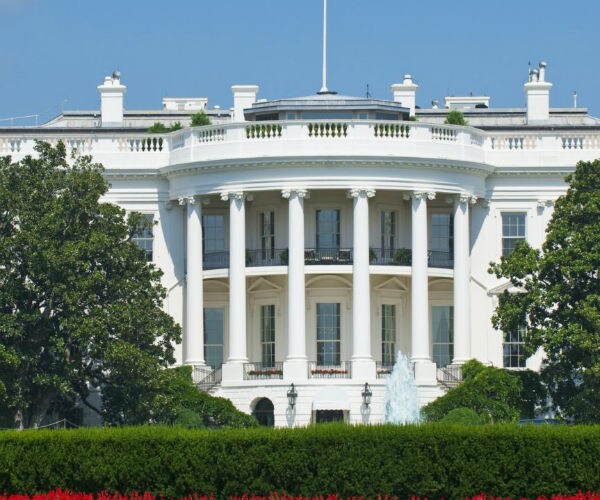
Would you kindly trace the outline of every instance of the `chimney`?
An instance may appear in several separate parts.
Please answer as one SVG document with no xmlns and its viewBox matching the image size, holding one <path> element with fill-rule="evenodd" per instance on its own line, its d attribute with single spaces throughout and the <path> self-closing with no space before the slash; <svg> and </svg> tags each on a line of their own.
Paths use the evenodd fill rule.
<svg viewBox="0 0 600 500">
<path fill-rule="evenodd" d="M 110 76 L 106 76 L 103 84 L 97 87 L 100 93 L 101 101 L 101 127 L 119 126 L 123 126 L 124 95 L 126 91 L 127 87 L 121 84 L 120 79 L 120 72 L 116 71 Z"/>
<path fill-rule="evenodd" d="M 527 123 L 534 123 L 548 120 L 550 107 L 550 91 L 552 84 L 545 81 L 546 62 L 540 62 L 539 69 L 530 69 L 529 74 L 529 81 L 523 86 L 527 97 Z"/>
<path fill-rule="evenodd" d="M 405 75 L 402 84 L 391 84 L 391 90 L 393 94 L 393 101 L 401 103 L 405 107 L 410 109 L 410 116 L 415 116 L 416 96 L 417 84 L 413 82 L 411 75 Z"/>
<path fill-rule="evenodd" d="M 255 104 L 259 88 L 257 85 L 233 85 L 231 88 L 233 95 L 233 122 L 245 122 L 244 109 L 251 107 L 254 102 Z"/>
</svg>

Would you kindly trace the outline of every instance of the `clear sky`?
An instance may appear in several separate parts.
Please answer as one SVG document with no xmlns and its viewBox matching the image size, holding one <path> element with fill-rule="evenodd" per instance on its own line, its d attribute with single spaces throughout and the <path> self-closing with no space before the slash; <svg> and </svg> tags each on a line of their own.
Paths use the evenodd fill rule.
<svg viewBox="0 0 600 500">
<path fill-rule="evenodd" d="M 319 91 L 321 80 L 322 0 L 0 0 L 0 118 L 38 113 L 46 119 L 64 109 L 99 109 L 98 84 L 116 68 L 122 72 L 122 82 L 128 86 L 127 109 L 159 109 L 163 96 L 209 97 L 209 106 L 231 107 L 231 84 L 260 84 L 260 98 L 294 97 Z M 401 82 L 403 74 L 410 73 L 418 83 L 417 105 L 430 108 L 432 98 L 442 100 L 445 95 L 489 94 L 493 107 L 524 107 L 523 85 L 527 77 L 528 62 L 548 61 L 547 80 L 552 81 L 551 102 L 552 107 L 572 107 L 574 90 L 578 92 L 578 103 L 600 117 L 600 66 L 598 56 L 600 16 L 600 0 L 451 0 L 329 0 L 328 49 L 328 87 L 348 95 L 365 95 L 367 83 L 374 98 L 390 98 L 389 84 Z"/>
</svg>

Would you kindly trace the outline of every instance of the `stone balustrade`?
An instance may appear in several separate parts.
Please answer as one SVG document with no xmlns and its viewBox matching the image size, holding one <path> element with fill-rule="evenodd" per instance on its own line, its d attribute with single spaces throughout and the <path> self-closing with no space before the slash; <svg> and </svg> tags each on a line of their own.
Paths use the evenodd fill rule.
<svg viewBox="0 0 600 500">
<path fill-rule="evenodd" d="M 88 132 L 45 129 L 5 129 L 0 132 L 0 155 L 12 155 L 16 160 L 33 153 L 36 140 L 44 140 L 54 144 L 63 139 L 69 151 L 75 149 L 83 154 L 89 154 L 109 168 L 157 168 L 202 161 L 234 160 L 259 157 L 298 157 L 315 155 L 406 157 L 442 159 L 501 167 L 519 164 L 525 166 L 569 166 L 573 164 L 572 151 L 578 150 L 578 159 L 593 159 L 600 156 L 600 131 L 563 132 L 559 131 L 518 131 L 487 132 L 469 127 L 411 122 L 387 122 L 362 120 L 312 121 L 293 120 L 277 122 L 235 123 L 183 129 L 169 134 L 154 134 L 92 130 Z M 231 143 L 245 146 L 231 148 Z"/>
</svg>

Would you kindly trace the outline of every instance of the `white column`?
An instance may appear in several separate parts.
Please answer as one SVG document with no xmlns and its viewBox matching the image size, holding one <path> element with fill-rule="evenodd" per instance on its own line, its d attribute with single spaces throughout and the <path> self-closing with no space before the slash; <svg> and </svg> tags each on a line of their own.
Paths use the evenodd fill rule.
<svg viewBox="0 0 600 500">
<path fill-rule="evenodd" d="M 185 329 L 183 339 L 183 360 L 185 364 L 194 365 L 205 365 L 204 354 L 203 306 L 203 266 L 202 243 L 201 204 L 198 197 L 192 196 L 179 199 L 179 203 L 186 206 L 187 214 L 186 269 Z"/>
<path fill-rule="evenodd" d="M 349 191 L 348 196 L 353 198 L 353 328 L 352 377 L 361 379 L 370 378 L 375 378 L 375 366 L 371 353 L 371 313 L 369 261 L 369 206 L 368 199 L 376 194 L 373 189 L 363 189 L 357 188 Z"/>
<path fill-rule="evenodd" d="M 455 199 L 454 206 L 454 279 L 453 284 L 454 306 L 454 351 L 453 364 L 461 364 L 470 359 L 470 252 L 469 229 L 469 206 L 476 198 L 469 194 L 461 194 Z"/>
<path fill-rule="evenodd" d="M 428 269 L 428 233 L 427 200 L 435 200 L 435 192 L 415 191 L 412 195 L 412 284 L 411 312 L 412 324 L 411 334 L 412 350 L 411 360 L 415 363 L 415 378 L 418 385 L 435 385 L 436 381 L 435 365 L 431 361 L 431 354 L 429 320 Z"/>
<path fill-rule="evenodd" d="M 245 236 L 245 195 L 241 192 L 223 193 L 220 199 L 229 201 L 230 208 L 229 227 L 230 231 L 229 242 L 229 355 L 226 363 L 223 367 L 223 381 L 232 380 L 241 380 L 243 376 L 243 363 L 247 362 L 246 335 L 246 287 L 245 264 L 246 245 Z"/>
<path fill-rule="evenodd" d="M 305 303 L 304 241 L 304 199 L 307 195 L 307 191 L 300 189 L 282 190 L 282 196 L 289 200 L 288 225 L 288 353 L 284 366 L 284 378 L 292 380 L 307 379 L 307 366 L 306 346 L 305 317 L 306 312 Z"/>
</svg>

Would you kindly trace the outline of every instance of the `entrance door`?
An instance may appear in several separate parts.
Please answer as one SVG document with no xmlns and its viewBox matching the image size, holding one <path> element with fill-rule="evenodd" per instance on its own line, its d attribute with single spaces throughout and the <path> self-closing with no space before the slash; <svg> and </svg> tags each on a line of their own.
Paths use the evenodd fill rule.
<svg viewBox="0 0 600 500">
<path fill-rule="evenodd" d="M 274 427 L 274 406 L 272 402 L 267 398 L 263 398 L 258 401 L 255 407 L 253 414 L 258 421 L 260 425 L 270 427 Z"/>
</svg>

